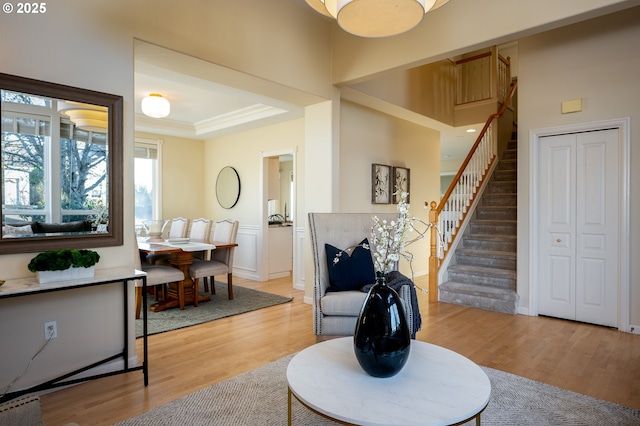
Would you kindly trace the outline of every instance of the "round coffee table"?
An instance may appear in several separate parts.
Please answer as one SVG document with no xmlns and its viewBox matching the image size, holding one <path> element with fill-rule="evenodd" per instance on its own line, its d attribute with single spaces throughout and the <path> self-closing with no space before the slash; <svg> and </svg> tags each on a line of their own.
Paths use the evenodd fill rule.
<svg viewBox="0 0 640 426">
<path fill-rule="evenodd" d="M 409 359 L 401 372 L 391 378 L 376 378 L 369 375 L 360 367 L 354 353 L 352 336 L 325 341 L 307 348 L 292 358 L 287 368 L 289 412 L 288 423 L 292 422 L 291 407 L 292 395 L 307 407 L 320 414 L 340 422 L 362 425 L 452 425 L 465 422 L 475 417 L 476 425 L 480 425 L 480 415 L 490 401 L 491 385 L 487 376 L 479 366 L 456 352 L 428 343 L 412 340 Z"/>
</svg>

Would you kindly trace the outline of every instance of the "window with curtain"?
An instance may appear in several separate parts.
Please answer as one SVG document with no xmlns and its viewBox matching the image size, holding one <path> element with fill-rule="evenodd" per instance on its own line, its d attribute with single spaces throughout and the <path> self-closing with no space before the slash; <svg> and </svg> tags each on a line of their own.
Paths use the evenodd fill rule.
<svg viewBox="0 0 640 426">
<path fill-rule="evenodd" d="M 136 139 L 135 146 L 135 158 L 134 167 L 135 175 L 134 179 L 135 191 L 135 223 L 137 230 L 141 225 L 144 220 L 161 218 L 161 166 L 162 140 L 152 140 Z"/>
</svg>

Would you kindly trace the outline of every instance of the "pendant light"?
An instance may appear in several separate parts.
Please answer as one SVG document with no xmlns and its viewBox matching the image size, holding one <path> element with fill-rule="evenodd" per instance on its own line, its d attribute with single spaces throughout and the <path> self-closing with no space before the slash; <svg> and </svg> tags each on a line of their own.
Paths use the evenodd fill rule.
<svg viewBox="0 0 640 426">
<path fill-rule="evenodd" d="M 108 111 L 107 107 L 72 101 L 59 101 L 57 105 L 58 111 L 69 118 L 70 121 L 78 128 L 87 131 L 102 133 L 106 132 L 108 125 Z"/>
<path fill-rule="evenodd" d="M 306 0 L 307 4 L 323 15 L 334 18 L 342 29 L 357 36 L 372 38 L 387 37 L 403 33 L 410 30 L 419 24 L 427 13 L 440 7 L 450 0 Z"/>
</svg>

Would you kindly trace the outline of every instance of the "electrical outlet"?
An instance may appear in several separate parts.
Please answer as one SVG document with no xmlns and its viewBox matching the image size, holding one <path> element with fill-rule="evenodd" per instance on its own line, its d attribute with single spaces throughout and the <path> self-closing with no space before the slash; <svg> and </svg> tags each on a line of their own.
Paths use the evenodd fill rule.
<svg viewBox="0 0 640 426">
<path fill-rule="evenodd" d="M 56 321 L 52 321 L 44 324 L 44 328 L 45 340 L 47 340 L 57 338 L 57 323 Z"/>
</svg>

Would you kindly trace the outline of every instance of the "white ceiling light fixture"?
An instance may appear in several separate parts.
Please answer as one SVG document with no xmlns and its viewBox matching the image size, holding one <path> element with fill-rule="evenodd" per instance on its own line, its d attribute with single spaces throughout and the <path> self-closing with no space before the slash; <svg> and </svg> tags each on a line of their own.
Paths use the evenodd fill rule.
<svg viewBox="0 0 640 426">
<path fill-rule="evenodd" d="M 148 116 L 154 118 L 162 118 L 168 116 L 170 112 L 170 104 L 168 100 L 162 97 L 162 95 L 156 93 L 152 93 L 141 101 L 141 108 L 143 113 Z"/>
<path fill-rule="evenodd" d="M 386 37 L 403 33 L 413 28 L 421 22 L 425 14 L 438 8 L 447 3 L 450 0 L 306 0 L 307 4 L 319 13 L 336 19 L 342 29 L 357 36 L 373 38 Z"/>
</svg>

